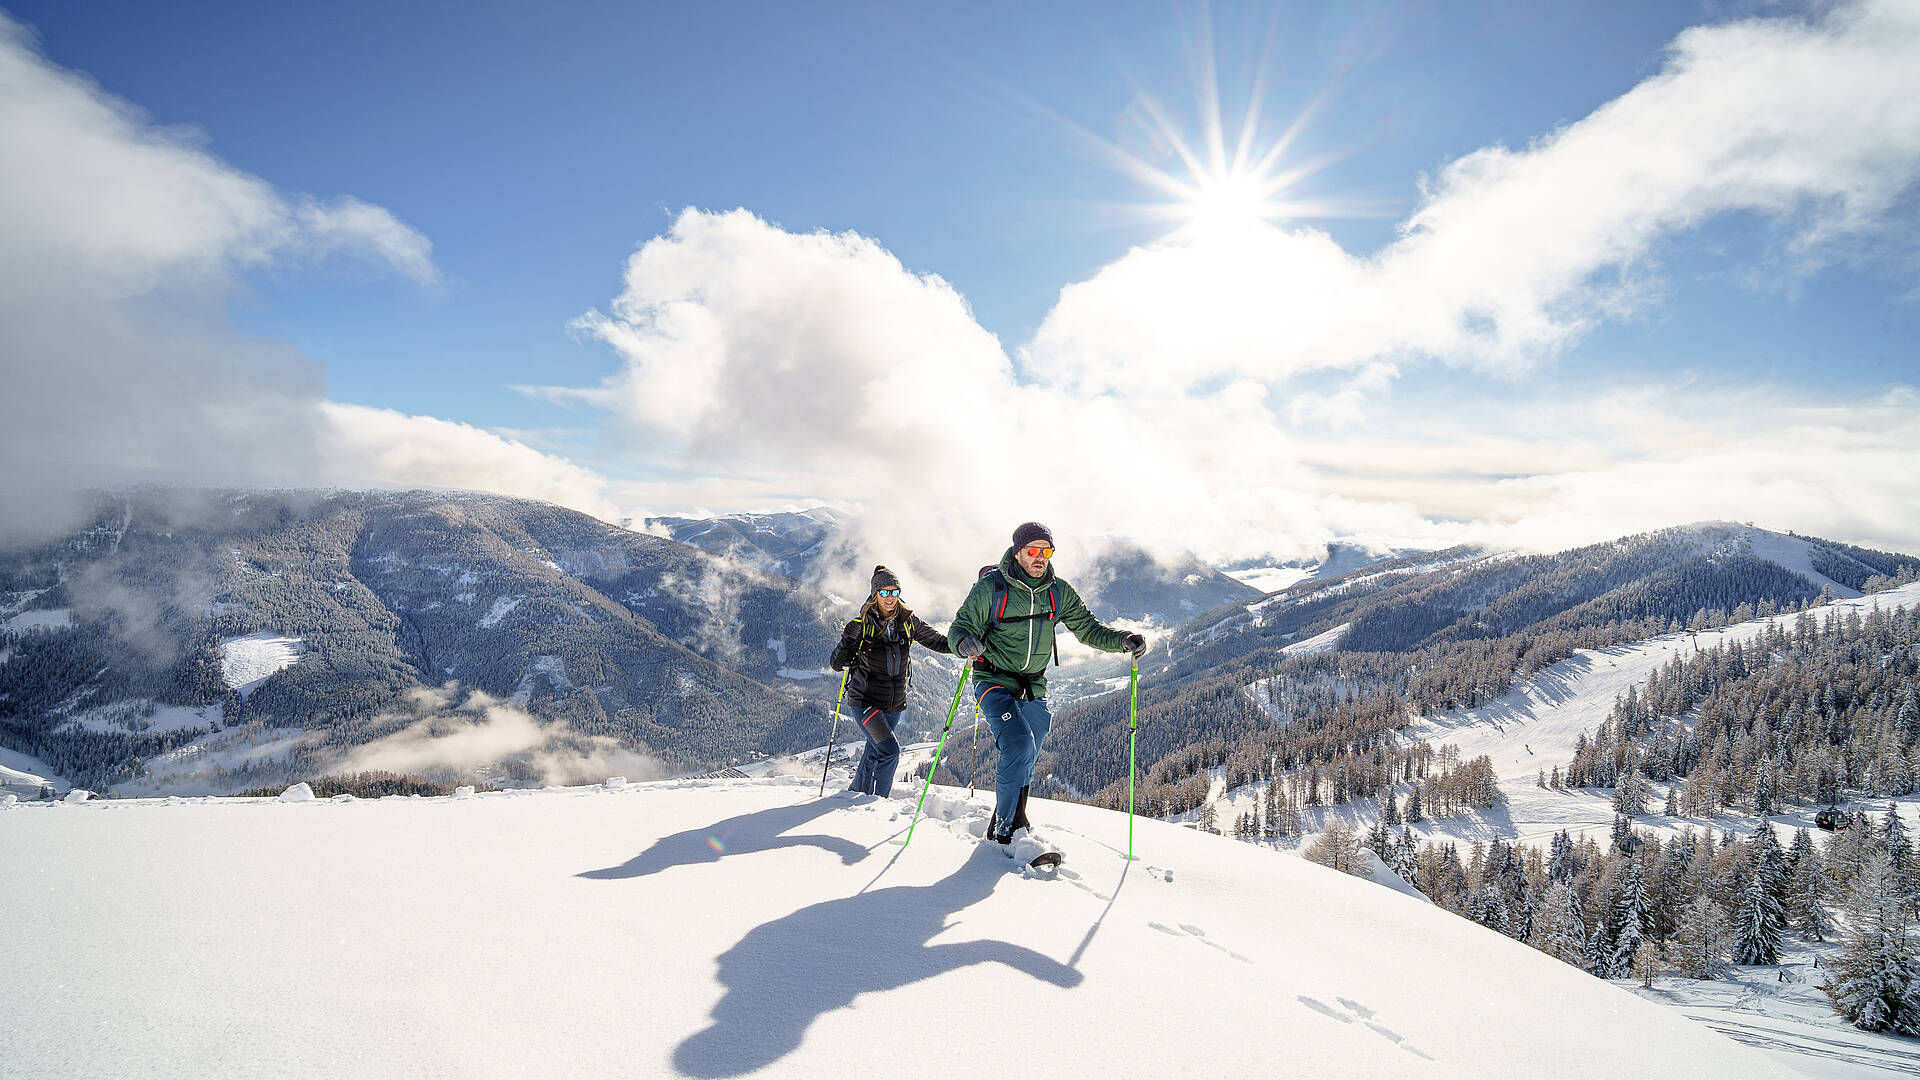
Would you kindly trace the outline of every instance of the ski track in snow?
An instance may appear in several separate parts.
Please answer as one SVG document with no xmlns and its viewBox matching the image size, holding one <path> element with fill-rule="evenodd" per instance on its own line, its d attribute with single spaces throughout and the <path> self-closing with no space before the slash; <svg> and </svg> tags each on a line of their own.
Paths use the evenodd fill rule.
<svg viewBox="0 0 1920 1080">
<path fill-rule="evenodd" d="M 296 802 L 174 799 L 9 807 L 0 812 L 0 901 L 15 948 L 0 978 L 0 1059 L 26 1076 L 601 1075 L 732 1077 L 839 1077 L 879 1030 L 919 1077 L 1146 1075 L 1193 1079 L 1245 1075 L 1355 1078 L 1676 1075 L 1705 1080 L 1795 1076 L 1759 1052 L 1446 912 L 1306 862 L 1156 821 L 1136 821 L 1132 863 L 1125 815 L 1046 800 L 1035 804 L 1038 839 L 1067 853 L 1057 873 L 1030 871 L 981 841 L 989 795 L 935 787 L 906 847 L 919 787 L 903 782 L 890 797 L 815 794 L 818 779 L 692 780 L 444 798 Z M 1017 1040 L 955 1030 L 1005 1007 L 1047 1029 L 1105 1033 L 1102 1038 Z M 238 967 L 282 976 L 235 1009 L 230 973 Z M 45 872 L 88 878 L 86 889 L 46 889 Z M 220 882 L 221 918 L 207 919 L 207 881 Z M 105 970 L 124 977 L 76 980 L 71 972 Z"/>
</svg>

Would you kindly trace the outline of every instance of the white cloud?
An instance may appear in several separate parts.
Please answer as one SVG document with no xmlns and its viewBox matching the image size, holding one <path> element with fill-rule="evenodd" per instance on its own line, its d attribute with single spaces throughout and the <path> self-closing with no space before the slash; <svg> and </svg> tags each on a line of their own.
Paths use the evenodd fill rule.
<svg viewBox="0 0 1920 1080">
<path fill-rule="evenodd" d="M 1520 150 L 1489 146 L 1443 168 L 1395 242 L 1370 257 L 1353 255 L 1316 230 L 1266 227 L 1188 232 L 1130 253 L 1085 282 L 1068 287 L 1023 355 L 1034 379 L 1082 391 L 1160 397 L 1208 380 L 1240 376 L 1274 382 L 1306 371 L 1426 357 L 1495 371 L 1524 372 L 1602 321 L 1637 309 L 1658 293 L 1648 264 L 1665 240 L 1718 215 L 1746 211 L 1782 221 L 1797 259 L 1816 262 L 1836 242 L 1868 236 L 1920 176 L 1920 7 L 1904 0 L 1835 5 L 1820 19 L 1781 18 L 1691 29 L 1675 39 L 1664 69 L 1603 107 Z"/>
<path fill-rule="evenodd" d="M 1873 410 L 1840 410 L 1835 451 L 1791 455 L 1700 408 L 1642 407 L 1657 388 L 1618 387 L 1611 402 L 1555 401 L 1524 381 L 1500 383 L 1449 415 L 1434 402 L 1374 402 L 1401 372 L 1435 363 L 1518 379 L 1602 321 L 1638 310 L 1658 297 L 1653 266 L 1663 243 L 1717 215 L 1753 212 L 1780 222 L 1802 267 L 1874 231 L 1920 174 L 1920 9 L 1908 3 L 1836 5 L 1819 18 L 1759 20 L 1691 30 L 1676 40 L 1661 71 L 1613 102 L 1522 149 L 1486 148 L 1441 170 L 1398 239 L 1374 255 L 1354 255 L 1310 228 L 1194 229 L 1135 250 L 1063 293 L 1033 340 L 1010 357 L 943 280 L 909 271 L 875 242 L 852 234 L 793 234 L 745 213 L 687 212 L 635 254 L 610 314 L 590 313 L 579 325 L 618 351 L 624 367 L 599 388 L 543 392 L 615 410 L 657 475 L 648 501 L 739 509 L 811 495 L 842 499 L 868 513 L 855 564 L 906 567 L 949 599 L 1019 520 L 1041 518 L 1060 536 L 1064 570 L 1103 533 L 1214 558 L 1305 554 L 1336 535 L 1428 546 L 1468 537 L 1540 543 L 1724 515 L 1912 546 L 1920 543 L 1920 519 L 1869 510 L 1871 491 L 1900 492 L 1909 430 Z M 1313 371 L 1354 372 L 1330 393 L 1280 385 Z M 1287 428 L 1280 420 L 1342 430 L 1337 444 Z M 1809 437 L 1789 404 L 1773 409 L 1796 441 Z"/>
<path fill-rule="evenodd" d="M 638 780 L 664 777 L 666 769 L 655 757 L 634 750 L 609 737 L 580 735 L 563 722 L 543 723 L 525 711 L 479 691 L 471 691 L 459 705 L 460 689 L 454 682 L 438 688 L 417 687 L 403 697 L 401 709 L 383 720 L 406 722 L 399 731 L 341 754 L 329 771 L 342 775 L 375 770 L 465 780 L 503 761 L 517 759 L 528 774 L 548 784 L 580 784 L 618 775 Z"/>
<path fill-rule="evenodd" d="M 1552 550 L 1677 523 L 1726 518 L 1895 549 L 1920 549 L 1920 479 L 1905 462 L 1920 460 L 1920 415 L 1912 388 L 1897 388 L 1876 402 L 1833 404 L 1778 388 L 1677 382 L 1615 387 L 1565 396 L 1534 394 L 1449 403 L 1437 411 L 1407 405 L 1383 416 L 1379 434 L 1302 442 L 1301 455 L 1322 478 L 1363 500 L 1405 504 L 1424 516 L 1466 522 L 1459 535 L 1482 542 Z"/>
<path fill-rule="evenodd" d="M 429 241 L 385 209 L 346 196 L 328 200 L 287 194 L 224 163 L 188 134 L 154 127 L 137 109 L 37 53 L 29 32 L 0 13 L 0 367 L 0 542 L 56 532 L 71 521 L 74 489 L 142 482 L 200 485 L 467 486 L 548 499 L 604 516 L 617 515 L 592 472 L 462 424 L 325 402 L 320 371 L 280 344 L 243 337 L 232 328 L 223 306 L 248 268 L 339 255 L 363 259 L 425 286 L 438 282 Z"/>
<path fill-rule="evenodd" d="M 612 522 L 620 519 L 620 509 L 607 495 L 605 478 L 564 458 L 535 450 L 520 442 L 469 425 L 426 416 L 411 416 L 392 410 L 321 401 L 318 407 L 324 421 L 321 457 L 315 474 L 319 482 L 344 486 L 404 487 L 417 486 L 480 490 L 553 502 Z"/>
</svg>

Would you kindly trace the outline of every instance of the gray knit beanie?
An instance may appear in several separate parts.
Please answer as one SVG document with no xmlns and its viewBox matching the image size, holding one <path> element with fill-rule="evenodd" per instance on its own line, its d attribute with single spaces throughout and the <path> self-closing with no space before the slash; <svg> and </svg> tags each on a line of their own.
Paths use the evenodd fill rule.
<svg viewBox="0 0 1920 1080">
<path fill-rule="evenodd" d="M 1043 541 L 1048 547 L 1055 544 L 1050 530 L 1044 524 L 1029 521 L 1020 525 L 1014 531 L 1012 540 L 1014 548 L 1019 548 L 1036 541 Z"/>
</svg>

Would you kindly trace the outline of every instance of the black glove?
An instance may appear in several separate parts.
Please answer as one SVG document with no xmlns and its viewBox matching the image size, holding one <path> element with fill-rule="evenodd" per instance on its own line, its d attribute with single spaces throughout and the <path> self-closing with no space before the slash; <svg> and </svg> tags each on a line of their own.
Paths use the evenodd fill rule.
<svg viewBox="0 0 1920 1080">
<path fill-rule="evenodd" d="M 1148 644 L 1144 636 L 1138 633 L 1128 633 L 1123 640 L 1123 648 L 1133 656 L 1136 660 L 1143 656 L 1147 650 Z"/>
<path fill-rule="evenodd" d="M 985 651 L 985 644 L 981 638 L 970 635 L 962 634 L 952 636 L 948 642 L 954 654 L 970 659 L 982 656 Z"/>
<path fill-rule="evenodd" d="M 832 670 L 838 671 L 850 665 L 857 649 L 860 630 L 859 619 L 847 624 L 840 643 L 834 649 L 830 658 L 830 666 Z"/>
</svg>

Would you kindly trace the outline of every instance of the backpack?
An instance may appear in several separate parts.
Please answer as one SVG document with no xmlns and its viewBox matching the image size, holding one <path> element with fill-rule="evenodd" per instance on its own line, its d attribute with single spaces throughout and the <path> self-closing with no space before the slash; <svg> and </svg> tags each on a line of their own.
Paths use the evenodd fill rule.
<svg viewBox="0 0 1920 1080">
<path fill-rule="evenodd" d="M 1048 585 L 1049 611 L 1043 614 L 1036 612 L 1006 619 L 1004 612 L 1008 599 L 1010 586 L 997 564 L 991 564 L 981 568 L 979 578 L 993 577 L 994 583 L 989 605 L 987 622 L 982 632 L 982 641 L 1002 621 L 1014 622 L 1044 619 L 1053 622 L 1058 620 L 1058 600 L 1052 583 Z M 1053 664 L 1059 666 L 1057 633 L 1053 638 Z"/>
</svg>

